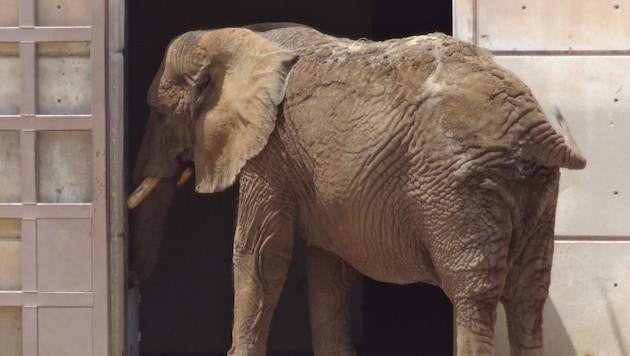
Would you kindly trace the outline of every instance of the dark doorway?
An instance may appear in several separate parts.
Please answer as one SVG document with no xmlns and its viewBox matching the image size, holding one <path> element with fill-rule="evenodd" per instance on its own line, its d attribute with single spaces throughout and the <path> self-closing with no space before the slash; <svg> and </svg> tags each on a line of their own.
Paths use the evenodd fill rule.
<svg viewBox="0 0 630 356">
<path fill-rule="evenodd" d="M 333 35 L 355 38 L 383 39 L 437 31 L 451 33 L 451 0 L 424 2 L 413 0 L 322 0 L 315 2 L 280 0 L 262 2 L 253 0 L 198 0 L 176 1 L 128 0 L 127 5 L 126 81 L 128 129 L 128 155 L 133 163 L 147 118 L 146 91 L 159 64 L 166 45 L 175 36 L 189 30 L 243 25 L 262 22 L 287 21 L 306 24 Z M 180 191 L 171 210 L 163 239 L 162 252 L 155 274 L 141 287 L 142 301 L 140 307 L 141 355 L 202 355 L 225 354 L 230 345 L 232 309 L 231 254 L 237 195 L 235 187 L 221 194 L 205 195 L 194 194 L 190 183 Z M 361 355 L 452 355 L 452 314 L 450 304 L 438 288 L 424 285 L 396 286 L 365 279 L 357 288 L 353 312 L 356 342 Z M 269 344 L 271 353 L 288 355 L 309 354 L 310 342 L 306 301 L 306 284 L 298 245 L 288 282 L 274 320 Z"/>
</svg>

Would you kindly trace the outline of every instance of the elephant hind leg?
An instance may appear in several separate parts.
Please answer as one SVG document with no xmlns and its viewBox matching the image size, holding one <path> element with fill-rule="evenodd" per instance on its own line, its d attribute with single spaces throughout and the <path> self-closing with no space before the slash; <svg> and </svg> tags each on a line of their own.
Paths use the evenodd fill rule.
<svg viewBox="0 0 630 356">
<path fill-rule="evenodd" d="M 456 324 L 457 355 L 494 356 L 494 330 L 497 308 L 502 291 L 504 287 L 506 272 L 506 254 L 498 252 L 497 256 L 488 255 L 488 247 L 479 246 L 479 248 L 469 247 L 465 253 L 469 256 L 475 255 L 480 263 L 474 263 L 465 270 L 451 272 L 446 278 L 448 278 L 446 293 L 454 304 Z"/>
<path fill-rule="evenodd" d="M 312 246 L 307 248 L 306 263 L 309 292 L 309 307 L 313 344 L 314 355 L 349 356 L 356 354 L 351 337 L 349 314 L 349 303 L 352 287 L 358 276 L 358 272 L 345 261 L 334 254 Z"/>
<path fill-rule="evenodd" d="M 503 291 L 507 270 L 508 250 L 512 232 L 512 223 L 509 211 L 502 208 L 501 201 L 491 194 L 486 194 L 480 200 L 470 196 L 467 201 L 477 202 L 478 206 L 472 207 L 464 205 L 461 209 L 454 209 L 444 215 L 447 222 L 442 227 L 435 236 L 431 257 L 441 280 L 441 287 L 454 305 L 457 340 L 457 355 L 494 355 L 494 327 L 496 319 L 496 309 Z"/>
<path fill-rule="evenodd" d="M 496 308 L 498 304 L 498 298 L 490 297 L 485 300 L 477 298 L 473 298 L 465 300 L 461 299 L 454 302 L 456 317 L 456 335 L 457 355 L 491 356 L 494 355 L 494 326 L 496 318 Z"/>
<path fill-rule="evenodd" d="M 501 298 L 506 314 L 511 355 L 543 356 L 543 339 L 542 322 L 544 305 L 548 295 L 548 289 L 550 285 L 552 258 L 554 246 L 554 230 L 555 202 L 548 207 L 522 252 L 507 275 L 505 290 Z"/>
</svg>

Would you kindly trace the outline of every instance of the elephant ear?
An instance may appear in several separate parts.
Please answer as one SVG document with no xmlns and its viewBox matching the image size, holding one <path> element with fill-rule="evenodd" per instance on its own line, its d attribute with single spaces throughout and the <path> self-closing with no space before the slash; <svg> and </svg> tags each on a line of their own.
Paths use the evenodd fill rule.
<svg viewBox="0 0 630 356">
<path fill-rule="evenodd" d="M 218 35 L 222 40 L 202 40 L 200 47 L 212 46 L 214 54 L 207 56 L 207 62 L 201 66 L 190 89 L 189 109 L 195 124 L 194 154 L 196 177 L 196 191 L 202 193 L 210 193 L 224 190 L 233 184 L 246 162 L 262 151 L 275 127 L 278 106 L 284 99 L 289 74 L 298 57 L 280 48 L 262 37 L 248 30 L 240 29 L 224 29 L 220 35 L 213 31 L 210 35 Z M 225 47 L 223 51 L 217 52 L 216 46 Z"/>
</svg>

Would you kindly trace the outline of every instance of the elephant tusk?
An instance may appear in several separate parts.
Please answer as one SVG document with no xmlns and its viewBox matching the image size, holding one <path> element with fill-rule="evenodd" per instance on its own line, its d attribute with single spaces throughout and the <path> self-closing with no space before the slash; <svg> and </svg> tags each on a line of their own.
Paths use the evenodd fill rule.
<svg viewBox="0 0 630 356">
<path fill-rule="evenodd" d="M 152 191 L 156 187 L 160 180 L 159 178 L 151 177 L 146 177 L 134 192 L 128 197 L 127 205 L 129 209 L 134 209 L 144 201 Z"/>
<path fill-rule="evenodd" d="M 192 175 L 193 171 L 191 167 L 186 167 L 184 171 L 182 173 L 177 183 L 177 188 L 181 188 L 188 180 Z"/>
</svg>

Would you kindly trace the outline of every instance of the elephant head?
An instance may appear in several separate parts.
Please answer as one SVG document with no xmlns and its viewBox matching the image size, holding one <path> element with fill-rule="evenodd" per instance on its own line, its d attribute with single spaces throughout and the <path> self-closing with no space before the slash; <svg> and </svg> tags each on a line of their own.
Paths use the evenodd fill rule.
<svg viewBox="0 0 630 356">
<path fill-rule="evenodd" d="M 150 117 L 133 171 L 133 184 L 138 187 L 128 198 L 128 207 L 133 210 L 131 216 L 131 263 L 132 283 L 138 283 L 150 274 L 157 258 L 163 222 L 177 188 L 191 171 L 184 169 L 189 162 L 194 162 L 197 192 L 206 193 L 221 191 L 232 185 L 246 161 L 259 153 L 264 147 L 275 126 L 277 106 L 283 101 L 288 75 L 298 57 L 282 49 L 248 29 L 229 28 L 220 30 L 189 32 L 174 39 L 167 48 L 163 61 L 148 91 L 147 101 L 150 107 Z M 142 204 L 146 198 L 152 201 Z M 182 173 L 182 179 L 176 179 Z"/>
</svg>

